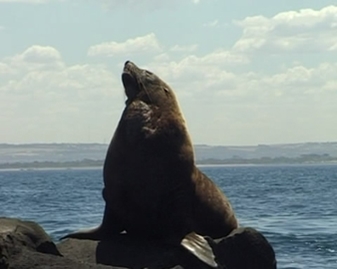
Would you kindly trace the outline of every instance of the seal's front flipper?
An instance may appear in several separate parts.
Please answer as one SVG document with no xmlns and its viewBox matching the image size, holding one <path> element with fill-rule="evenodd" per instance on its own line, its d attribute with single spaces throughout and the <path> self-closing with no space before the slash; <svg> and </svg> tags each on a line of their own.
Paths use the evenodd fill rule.
<svg viewBox="0 0 337 269">
<path fill-rule="evenodd" d="M 111 238 L 116 235 L 120 234 L 124 229 L 122 225 L 117 221 L 115 215 L 112 210 L 111 211 L 107 204 L 106 203 L 102 224 L 96 228 L 75 232 L 62 237 L 62 238 L 59 239 L 62 240 L 66 238 L 85 239 L 90 240 L 107 240 Z M 105 200 L 106 191 L 105 193 L 103 189 L 103 196 Z"/>
<path fill-rule="evenodd" d="M 76 232 L 68 234 L 67 235 L 60 238 L 60 240 L 62 240 L 68 238 L 82 239 L 95 240 L 101 240 L 102 238 L 102 233 L 101 226 L 99 226 L 99 227 L 87 230 L 83 230 Z"/>
<path fill-rule="evenodd" d="M 216 263 L 215 258 L 213 251 L 208 242 L 205 238 L 200 235 L 199 235 L 194 232 L 190 232 L 192 233 L 187 234 L 181 242 L 181 245 L 202 261 L 212 267 L 217 268 L 218 264 Z"/>
</svg>

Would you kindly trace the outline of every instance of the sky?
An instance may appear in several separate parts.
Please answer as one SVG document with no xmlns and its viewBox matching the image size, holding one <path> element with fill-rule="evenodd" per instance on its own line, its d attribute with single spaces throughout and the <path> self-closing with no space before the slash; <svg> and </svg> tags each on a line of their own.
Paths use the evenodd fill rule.
<svg viewBox="0 0 337 269">
<path fill-rule="evenodd" d="M 299 0 L 295 1 L 243 0 L 231 1 L 215 0 L 26 0 L 0 0 L 0 143 L 109 143 L 125 105 L 125 95 L 121 80 L 122 67 L 126 60 L 131 60 L 139 66 L 148 69 L 166 81 L 174 90 L 187 123 L 188 129 L 194 144 L 222 145 L 247 145 L 337 141 L 337 6 L 335 0 Z"/>
</svg>

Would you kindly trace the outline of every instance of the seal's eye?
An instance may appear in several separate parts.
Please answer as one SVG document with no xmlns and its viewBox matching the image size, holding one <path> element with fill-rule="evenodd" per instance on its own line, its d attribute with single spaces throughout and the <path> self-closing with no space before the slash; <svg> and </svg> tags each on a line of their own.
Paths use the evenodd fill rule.
<svg viewBox="0 0 337 269">
<path fill-rule="evenodd" d="M 166 94 L 169 94 L 169 89 L 165 87 L 163 87 L 163 91 L 164 90 Z"/>
</svg>

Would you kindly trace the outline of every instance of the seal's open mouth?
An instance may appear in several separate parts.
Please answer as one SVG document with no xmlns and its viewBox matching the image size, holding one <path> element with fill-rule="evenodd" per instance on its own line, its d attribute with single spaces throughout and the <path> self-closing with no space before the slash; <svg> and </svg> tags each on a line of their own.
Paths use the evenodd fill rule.
<svg viewBox="0 0 337 269">
<path fill-rule="evenodd" d="M 132 70 L 132 63 L 128 61 L 125 64 L 122 75 L 122 80 L 125 90 L 125 92 L 127 96 L 129 99 L 133 99 L 137 94 L 139 91 L 139 86 L 137 80 L 133 71 Z"/>
</svg>

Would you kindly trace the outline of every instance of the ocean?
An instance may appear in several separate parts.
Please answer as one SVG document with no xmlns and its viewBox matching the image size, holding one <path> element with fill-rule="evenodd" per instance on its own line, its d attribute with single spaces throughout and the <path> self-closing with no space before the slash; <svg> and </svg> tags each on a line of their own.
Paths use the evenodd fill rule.
<svg viewBox="0 0 337 269">
<path fill-rule="evenodd" d="M 272 245 L 276 253 L 278 268 L 287 269 L 303 268 L 308 269 L 337 269 L 337 165 L 291 165 L 283 166 L 276 166 L 200 166 L 200 169 L 216 182 L 231 201 L 241 226 L 249 226 L 261 231 Z M 17 217 L 38 222 L 52 237 L 56 242 L 62 236 L 72 231 L 99 225 L 103 214 L 104 204 L 101 192 L 103 186 L 102 173 L 101 169 L 63 169 L 57 170 L 0 171 L 0 216 Z"/>
</svg>

